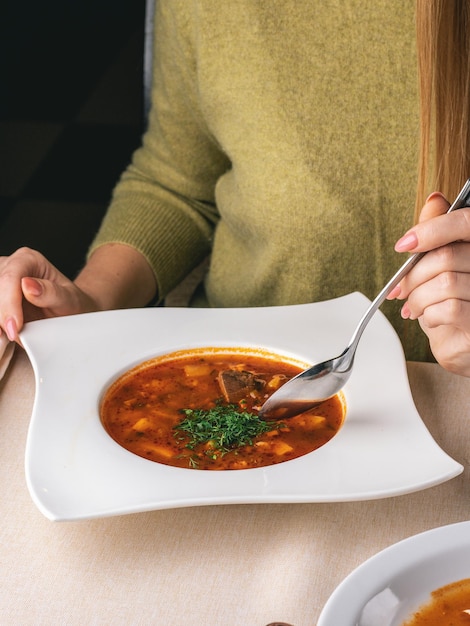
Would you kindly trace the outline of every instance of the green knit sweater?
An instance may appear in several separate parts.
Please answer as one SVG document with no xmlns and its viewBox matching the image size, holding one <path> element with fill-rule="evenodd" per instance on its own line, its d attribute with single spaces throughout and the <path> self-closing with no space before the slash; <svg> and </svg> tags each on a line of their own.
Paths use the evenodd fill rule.
<svg viewBox="0 0 470 626">
<path fill-rule="evenodd" d="M 418 122 L 414 3 L 409 0 L 233 0 L 157 0 L 152 102 L 153 106 L 144 140 L 114 191 L 112 203 L 91 249 L 108 242 L 124 242 L 139 249 L 148 259 L 156 275 L 161 298 L 210 252 L 211 260 L 204 287 L 209 305 L 220 307 L 272 305 L 320 301 L 359 290 L 372 299 L 405 259 L 393 251 L 394 243 L 412 223 L 417 168 Z M 402 322 L 396 301 L 382 306 L 404 343 L 407 358 L 421 360 L 427 357 L 427 341 L 416 322 Z"/>
</svg>

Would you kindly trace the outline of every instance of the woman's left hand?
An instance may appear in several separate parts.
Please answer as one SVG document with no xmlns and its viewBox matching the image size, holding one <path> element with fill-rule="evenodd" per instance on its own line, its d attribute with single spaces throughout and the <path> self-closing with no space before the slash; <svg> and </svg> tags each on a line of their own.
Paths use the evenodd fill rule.
<svg viewBox="0 0 470 626">
<path fill-rule="evenodd" d="M 445 369 L 470 377 L 470 208 L 460 209 L 446 215 L 449 204 L 442 194 L 435 192 L 427 200 L 421 212 L 419 223 L 407 232 L 396 244 L 395 249 L 399 252 L 428 252 L 391 293 L 389 299 L 397 298 L 405 301 L 401 314 L 404 319 L 418 319 L 422 329 L 429 338 L 431 349 L 436 359 Z"/>
</svg>

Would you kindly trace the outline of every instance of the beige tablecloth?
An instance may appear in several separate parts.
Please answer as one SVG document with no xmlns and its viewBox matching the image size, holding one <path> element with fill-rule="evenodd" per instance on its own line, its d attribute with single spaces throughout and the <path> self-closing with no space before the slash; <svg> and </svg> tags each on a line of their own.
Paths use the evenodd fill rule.
<svg viewBox="0 0 470 626">
<path fill-rule="evenodd" d="M 263 626 L 272 621 L 285 621 L 297 626 L 314 626 L 323 605 L 337 584 L 359 564 L 381 549 L 407 536 L 444 524 L 470 519 L 469 472 L 439 486 L 411 495 L 376 501 L 338 504 L 248 505 L 177 509 L 81 522 L 53 523 L 44 518 L 31 501 L 24 479 L 24 449 L 34 393 L 34 375 L 24 352 L 17 350 L 12 365 L 0 385 L 0 433 L 1 543 L 0 626 L 88 626 L 153 625 L 164 626 Z M 468 467 L 470 448 L 470 380 L 447 374 L 438 365 L 409 363 L 409 376 L 417 408 L 437 442 L 455 459 Z"/>
</svg>

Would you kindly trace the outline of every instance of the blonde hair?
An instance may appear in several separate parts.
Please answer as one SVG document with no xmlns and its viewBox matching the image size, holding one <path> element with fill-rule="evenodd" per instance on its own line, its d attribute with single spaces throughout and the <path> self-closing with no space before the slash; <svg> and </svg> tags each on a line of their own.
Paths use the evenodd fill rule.
<svg viewBox="0 0 470 626">
<path fill-rule="evenodd" d="M 452 200 L 470 174 L 470 0 L 416 0 L 416 22 L 420 101 L 420 148 L 416 210 L 420 210 L 429 192 L 439 190 Z"/>
</svg>

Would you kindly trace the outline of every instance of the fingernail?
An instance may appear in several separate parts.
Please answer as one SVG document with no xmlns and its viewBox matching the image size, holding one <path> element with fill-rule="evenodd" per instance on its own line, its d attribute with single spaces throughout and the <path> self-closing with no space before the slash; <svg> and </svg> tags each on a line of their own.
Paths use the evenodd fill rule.
<svg viewBox="0 0 470 626">
<path fill-rule="evenodd" d="M 398 252 L 410 251 L 416 247 L 418 243 L 418 239 L 416 235 L 413 231 L 410 231 L 397 241 L 395 245 L 395 250 Z"/>
<path fill-rule="evenodd" d="M 428 196 L 425 202 L 427 203 L 428 202 L 437 198 L 445 199 L 445 197 L 442 193 L 438 191 L 434 191 Z"/>
<path fill-rule="evenodd" d="M 396 285 L 388 295 L 387 298 L 388 300 L 392 300 L 396 298 L 400 295 L 401 291 L 401 287 L 399 283 L 398 285 Z"/>
<path fill-rule="evenodd" d="M 405 303 L 402 308 L 401 311 L 401 315 L 403 319 L 409 319 L 410 315 L 410 310 L 408 306 L 408 303 Z"/>
<path fill-rule="evenodd" d="M 7 336 L 10 341 L 15 341 L 15 340 L 17 336 L 17 329 L 15 321 L 13 318 L 8 318 L 5 323 L 5 328 Z"/>
<path fill-rule="evenodd" d="M 33 278 L 27 277 L 23 279 L 23 287 L 30 295 L 38 297 L 43 293 L 43 288 L 41 283 L 37 280 Z"/>
</svg>

